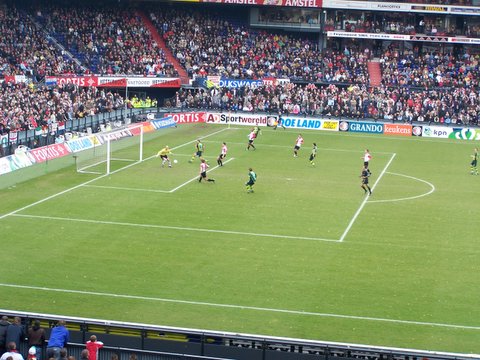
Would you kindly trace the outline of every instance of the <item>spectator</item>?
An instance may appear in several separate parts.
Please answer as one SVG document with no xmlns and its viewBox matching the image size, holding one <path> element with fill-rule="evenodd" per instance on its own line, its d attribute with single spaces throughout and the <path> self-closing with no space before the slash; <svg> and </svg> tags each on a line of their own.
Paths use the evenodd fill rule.
<svg viewBox="0 0 480 360">
<path fill-rule="evenodd" d="M 68 360 L 68 355 L 67 350 L 66 348 L 62 348 L 60 351 L 60 360 Z"/>
<path fill-rule="evenodd" d="M 95 335 L 90 335 L 90 340 L 86 342 L 86 349 L 88 350 L 89 354 L 89 360 L 97 360 L 98 353 L 99 349 L 103 347 L 103 342 L 99 341 L 97 341 L 97 339 Z"/>
<path fill-rule="evenodd" d="M 89 351 L 87 349 L 83 349 L 81 353 L 80 360 L 89 360 Z"/>
<path fill-rule="evenodd" d="M 6 350 L 6 337 L 7 329 L 10 324 L 9 320 L 8 322 L 8 317 L 4 315 L 4 316 L 1 317 L 0 324 L 0 354 L 3 354 Z"/>
<path fill-rule="evenodd" d="M 46 340 L 45 329 L 40 326 L 40 321 L 35 319 L 32 326 L 28 330 L 27 334 L 28 340 L 28 345 L 30 349 L 33 348 L 36 350 L 35 355 L 37 360 L 41 360 L 41 357 Z"/>
<path fill-rule="evenodd" d="M 7 343 L 7 352 L 4 353 L 0 358 L 0 360 L 6 360 L 9 358 L 11 358 L 13 360 L 24 360 L 23 356 L 17 350 L 15 342 L 11 342 Z"/>
<path fill-rule="evenodd" d="M 28 352 L 27 359 L 28 360 L 37 360 L 37 356 L 36 355 L 37 351 L 36 347 L 32 346 L 33 347 L 30 347 Z"/>
<path fill-rule="evenodd" d="M 69 340 L 69 332 L 66 326 L 66 322 L 63 320 L 59 320 L 56 326 L 52 329 L 48 343 L 47 348 L 47 358 L 54 358 L 57 360 L 59 360 L 61 355 L 60 356 L 61 349 L 63 349 Z"/>
<path fill-rule="evenodd" d="M 24 329 L 21 323 L 21 318 L 19 317 L 14 317 L 14 320 L 12 324 L 11 324 L 7 327 L 6 338 L 6 343 L 14 342 L 15 343 L 17 348 L 19 348 L 21 343 L 25 338 L 25 334 Z"/>
</svg>

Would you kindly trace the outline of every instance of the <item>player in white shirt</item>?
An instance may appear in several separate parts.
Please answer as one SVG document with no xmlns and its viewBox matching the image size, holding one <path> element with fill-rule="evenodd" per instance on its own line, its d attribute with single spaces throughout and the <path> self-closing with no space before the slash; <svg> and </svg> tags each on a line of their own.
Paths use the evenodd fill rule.
<svg viewBox="0 0 480 360">
<path fill-rule="evenodd" d="M 294 157 L 298 157 L 298 151 L 301 147 L 304 141 L 304 140 L 301 134 L 299 134 L 296 140 L 294 148 Z"/>
<path fill-rule="evenodd" d="M 205 159 L 201 159 L 200 168 L 200 176 L 198 181 L 201 182 L 202 180 L 202 179 L 207 181 L 210 182 L 215 182 L 215 180 L 213 179 L 207 178 L 207 174 L 206 173 L 209 166 L 206 162 Z"/>
<path fill-rule="evenodd" d="M 369 161 L 373 158 L 372 157 L 368 149 L 365 149 L 364 156 L 363 154 L 364 167 L 368 169 L 369 165 Z"/>
<path fill-rule="evenodd" d="M 249 142 L 248 140 L 248 144 L 246 150 L 249 150 L 251 146 L 255 151 L 256 149 L 253 143 L 256 137 L 255 131 L 253 129 L 248 136 Z"/>
<path fill-rule="evenodd" d="M 223 160 L 226 158 L 228 150 L 227 145 L 225 142 L 223 142 L 221 150 L 221 152 L 218 157 L 217 159 L 217 163 L 219 166 L 223 166 Z"/>
</svg>

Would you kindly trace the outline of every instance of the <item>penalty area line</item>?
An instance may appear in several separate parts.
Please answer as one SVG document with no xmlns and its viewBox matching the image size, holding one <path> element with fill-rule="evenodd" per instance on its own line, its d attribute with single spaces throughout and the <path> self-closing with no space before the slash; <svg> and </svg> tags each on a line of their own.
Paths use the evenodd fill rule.
<svg viewBox="0 0 480 360">
<path fill-rule="evenodd" d="M 46 197 L 42 199 L 2 215 L 0 215 L 0 220 L 32 207 L 43 203 L 47 201 L 67 193 L 84 186 L 92 183 L 100 179 L 121 171 L 125 170 L 142 162 L 137 161 L 117 170 L 113 171 L 109 174 L 104 174 L 95 178 L 59 192 Z M 205 138 L 215 135 L 229 129 L 227 127 L 222 129 L 206 135 L 202 137 Z M 176 149 L 193 143 L 197 140 L 193 140 L 173 148 L 171 149 Z M 145 161 L 156 157 L 153 155 L 141 161 Z"/>
<path fill-rule="evenodd" d="M 333 242 L 339 242 L 339 240 L 308 237 L 283 235 L 276 234 L 256 233 L 227 230 L 210 229 L 175 226 L 152 224 L 143 224 L 122 222 L 95 220 L 74 218 L 58 217 L 37 215 L 19 214 L 12 214 L 11 216 L 28 218 L 33 219 L 39 219 L 57 221 L 63 221 L 87 223 L 103 225 L 124 226 L 143 228 L 163 229 L 184 231 L 199 232 L 214 233 L 234 235 L 257 237 L 275 238 L 279 239 L 302 240 L 316 241 Z"/>
<path fill-rule="evenodd" d="M 397 319 L 362 316 L 317 312 L 285 309 L 261 307 L 255 306 L 246 306 L 235 304 L 230 304 L 206 302 L 187 300 L 143 296 L 100 292 L 64 289 L 12 284 L 4 283 L 0 283 L 0 287 L 5 287 L 19 289 L 49 292 L 54 292 L 68 294 L 74 294 L 86 296 L 95 296 L 122 299 L 159 302 L 200 306 L 245 310 L 276 313 L 305 316 L 310 316 L 364 321 L 389 323 L 405 325 L 425 326 L 465 330 L 480 330 L 480 326 L 475 326 L 451 324 Z"/>
</svg>

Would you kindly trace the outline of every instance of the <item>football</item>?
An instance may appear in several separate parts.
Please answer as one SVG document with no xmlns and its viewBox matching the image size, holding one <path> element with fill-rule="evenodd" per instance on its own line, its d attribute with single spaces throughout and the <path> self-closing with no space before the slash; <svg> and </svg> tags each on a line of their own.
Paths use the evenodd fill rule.
<svg viewBox="0 0 480 360">
<path fill-rule="evenodd" d="M 174 161 L 173 159 L 173 163 L 176 164 L 179 162 L 175 159 Z"/>
</svg>

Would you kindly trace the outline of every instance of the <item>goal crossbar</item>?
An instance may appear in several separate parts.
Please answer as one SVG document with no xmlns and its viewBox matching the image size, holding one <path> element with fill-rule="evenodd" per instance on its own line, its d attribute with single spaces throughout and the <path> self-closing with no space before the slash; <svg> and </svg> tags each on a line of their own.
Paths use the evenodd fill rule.
<svg viewBox="0 0 480 360">
<path fill-rule="evenodd" d="M 143 146 L 144 140 L 143 125 L 140 124 L 135 126 L 131 126 L 104 133 L 98 133 L 91 136 L 95 137 L 94 145 L 91 148 L 75 153 L 77 172 L 83 173 L 100 174 L 110 174 L 112 170 L 113 163 L 117 169 L 123 167 L 120 163 L 125 162 L 131 163 L 143 161 Z"/>
</svg>

